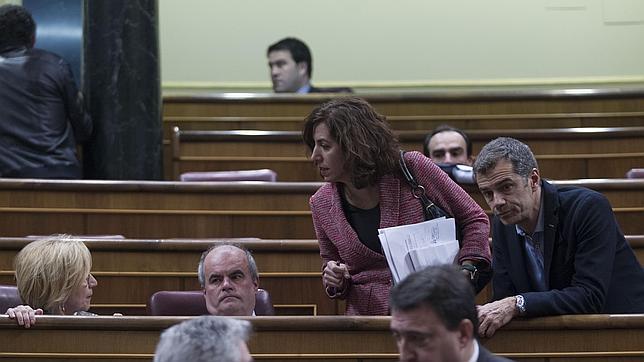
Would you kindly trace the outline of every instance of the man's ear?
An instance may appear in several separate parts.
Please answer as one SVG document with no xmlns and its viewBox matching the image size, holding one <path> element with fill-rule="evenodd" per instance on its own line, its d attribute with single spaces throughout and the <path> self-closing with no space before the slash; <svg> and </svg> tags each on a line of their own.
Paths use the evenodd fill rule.
<svg viewBox="0 0 644 362">
<path fill-rule="evenodd" d="M 300 77 L 308 76 L 308 64 L 305 62 L 303 61 L 296 64 L 298 71 L 298 75 L 299 73 Z"/>
<path fill-rule="evenodd" d="M 464 349 L 474 338 L 474 328 L 472 322 L 468 319 L 462 319 L 457 328 L 459 333 L 458 340 L 459 338 L 459 346 Z"/>
<path fill-rule="evenodd" d="M 537 168 L 533 168 L 529 177 L 530 177 L 531 184 L 531 188 L 534 192 L 540 185 L 540 178 L 539 171 Z"/>
</svg>

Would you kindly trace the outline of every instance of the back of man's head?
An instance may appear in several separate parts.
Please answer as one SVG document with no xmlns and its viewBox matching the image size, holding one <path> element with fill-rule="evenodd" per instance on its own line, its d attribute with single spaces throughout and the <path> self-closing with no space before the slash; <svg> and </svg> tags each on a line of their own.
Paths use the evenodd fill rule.
<svg viewBox="0 0 644 362">
<path fill-rule="evenodd" d="M 390 294 L 390 301 L 392 312 L 399 311 L 409 311 L 424 306 L 429 307 L 440 319 L 448 330 L 456 330 L 463 319 L 471 320 L 475 333 L 478 329 L 478 317 L 475 302 L 474 288 L 460 270 L 455 265 L 441 265 L 439 266 L 431 266 L 421 271 L 411 274 L 393 288 Z"/>
<path fill-rule="evenodd" d="M 311 53 L 307 45 L 302 41 L 296 38 L 292 37 L 287 37 L 269 46 L 267 52 L 267 57 L 271 52 L 278 51 L 289 51 L 295 63 L 299 63 L 304 62 L 307 64 L 307 74 L 310 80 L 313 67 Z"/>
<path fill-rule="evenodd" d="M 0 51 L 4 51 L 11 48 L 20 47 L 31 47 L 33 44 L 36 26 L 31 14 L 27 10 L 21 6 L 8 4 L 0 7 Z"/>
<path fill-rule="evenodd" d="M 202 316 L 170 327 L 163 332 L 157 345 L 153 362 L 182 362 L 186 361 L 195 362 L 217 361 L 224 362 L 244 362 L 250 360 L 246 344 L 251 329 L 249 322 L 230 318 L 213 316 Z"/>
</svg>

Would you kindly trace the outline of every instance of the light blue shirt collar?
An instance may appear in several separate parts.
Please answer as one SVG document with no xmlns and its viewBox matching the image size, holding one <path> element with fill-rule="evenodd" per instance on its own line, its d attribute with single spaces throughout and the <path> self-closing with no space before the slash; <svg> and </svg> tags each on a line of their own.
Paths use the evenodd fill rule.
<svg viewBox="0 0 644 362">
<path fill-rule="evenodd" d="M 306 94 L 310 92 L 311 86 L 310 84 L 307 84 L 298 89 L 296 93 L 301 94 Z"/>
<path fill-rule="evenodd" d="M 540 203 L 540 207 L 538 219 L 533 235 L 544 231 L 544 217 L 543 196 L 543 190 L 542 193 Z M 516 230 L 517 234 L 521 236 L 525 236 L 527 234 L 525 230 L 518 225 L 515 225 Z"/>
</svg>

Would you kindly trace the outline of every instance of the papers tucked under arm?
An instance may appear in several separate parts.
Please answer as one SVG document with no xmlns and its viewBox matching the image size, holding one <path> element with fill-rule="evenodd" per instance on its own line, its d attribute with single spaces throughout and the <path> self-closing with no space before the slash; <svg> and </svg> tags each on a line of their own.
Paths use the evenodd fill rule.
<svg viewBox="0 0 644 362">
<path fill-rule="evenodd" d="M 458 253 L 459 245 L 456 239 L 455 222 L 453 218 L 447 219 L 443 217 L 419 223 L 379 229 L 379 238 L 394 280 L 397 283 L 411 273 L 422 269 L 430 265 L 451 264 Z"/>
</svg>

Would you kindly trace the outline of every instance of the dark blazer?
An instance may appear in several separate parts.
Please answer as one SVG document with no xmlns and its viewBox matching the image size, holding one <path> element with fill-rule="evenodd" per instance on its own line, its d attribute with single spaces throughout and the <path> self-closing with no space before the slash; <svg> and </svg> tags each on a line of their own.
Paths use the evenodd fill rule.
<svg viewBox="0 0 644 362">
<path fill-rule="evenodd" d="M 516 233 L 515 225 L 503 225 L 496 216 L 493 222 L 493 291 L 495 300 L 519 294 L 525 296 L 526 316 L 605 313 L 644 313 L 644 272 L 618 226 L 608 200 L 600 193 L 585 188 L 571 187 L 557 188 L 546 181 L 542 181 L 544 216 L 544 272 L 550 291 L 534 292 L 525 263 L 523 241 Z"/>
<path fill-rule="evenodd" d="M 486 349 L 479 343 L 479 356 L 477 360 L 477 362 L 507 362 L 512 361 L 508 359 L 500 356 L 496 356 Z"/>
<path fill-rule="evenodd" d="M 69 65 L 65 60 L 51 52 L 34 48 L 19 47 L 0 52 L 0 177 L 39 178 L 81 178 L 81 167 L 76 155 L 76 144 L 86 141 L 92 133 L 93 123 L 83 106 L 83 101 L 77 88 Z"/>
<path fill-rule="evenodd" d="M 339 87 L 325 88 L 321 88 L 315 87 L 311 85 L 310 89 L 308 93 L 353 93 L 353 89 L 346 87 Z"/>
</svg>

